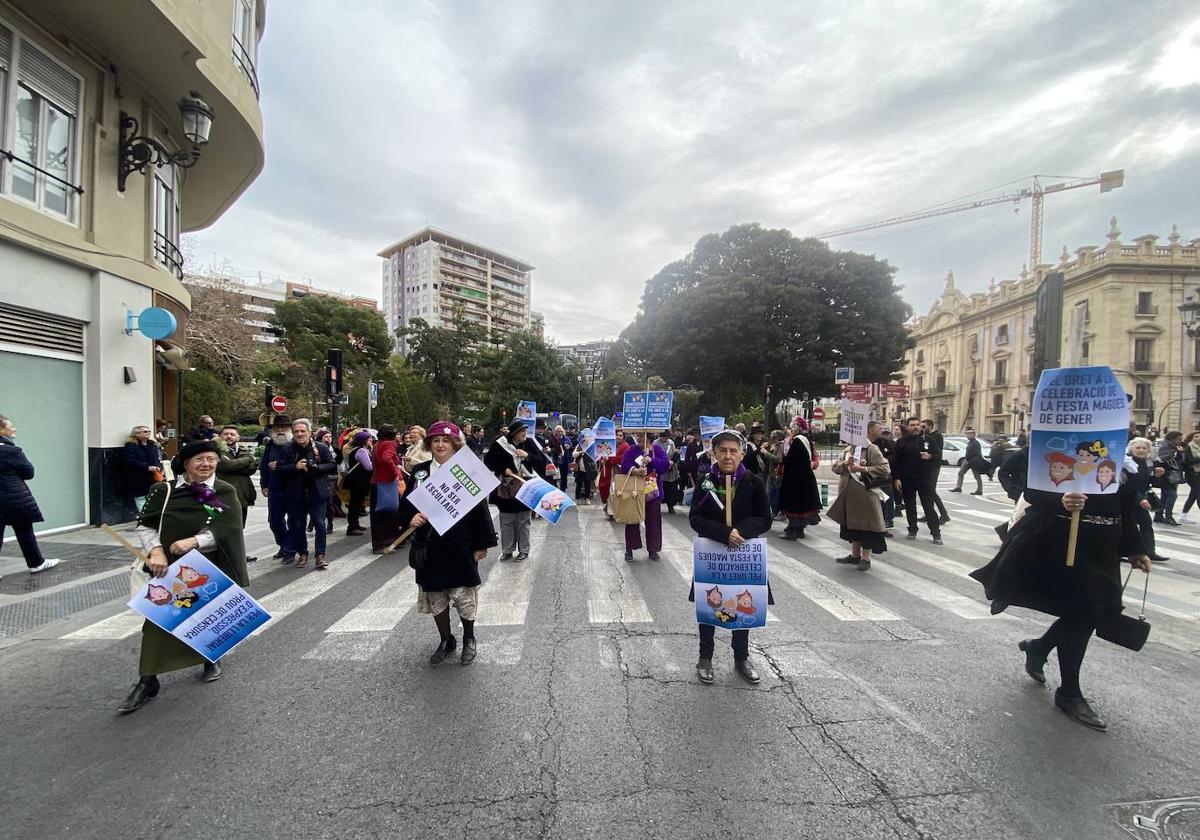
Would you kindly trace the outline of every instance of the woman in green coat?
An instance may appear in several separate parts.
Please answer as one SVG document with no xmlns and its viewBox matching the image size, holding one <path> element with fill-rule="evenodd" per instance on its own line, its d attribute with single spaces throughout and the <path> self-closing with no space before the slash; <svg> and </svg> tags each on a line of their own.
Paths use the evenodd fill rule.
<svg viewBox="0 0 1200 840">
<path fill-rule="evenodd" d="M 209 440 L 187 444 L 173 462 L 174 480 L 153 485 L 138 519 L 137 535 L 148 558 L 147 569 L 154 578 L 164 575 L 169 564 L 195 548 L 240 586 L 248 585 L 240 501 L 233 486 L 215 477 L 219 459 L 216 445 Z M 149 621 L 143 624 L 139 669 L 140 679 L 119 709 L 122 714 L 135 711 L 159 693 L 158 674 L 181 669 L 194 665 L 203 665 L 201 679 L 209 683 L 221 677 L 221 665 L 208 662 L 191 648 Z"/>
</svg>

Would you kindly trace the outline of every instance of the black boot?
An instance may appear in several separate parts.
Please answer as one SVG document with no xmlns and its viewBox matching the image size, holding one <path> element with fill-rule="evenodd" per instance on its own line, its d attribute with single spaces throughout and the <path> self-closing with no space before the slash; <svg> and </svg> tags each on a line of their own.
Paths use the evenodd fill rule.
<svg viewBox="0 0 1200 840">
<path fill-rule="evenodd" d="M 749 658 L 740 658 L 735 660 L 735 668 L 740 675 L 748 682 L 752 684 L 757 684 L 761 678 L 759 674 L 751 662 Z"/>
<path fill-rule="evenodd" d="M 152 675 L 140 679 L 126 699 L 118 708 L 118 712 L 122 714 L 130 713 L 142 707 L 147 702 L 157 696 L 160 686 L 157 676 Z"/>
<path fill-rule="evenodd" d="M 450 653 L 454 651 L 456 647 L 456 640 L 452 635 L 441 640 L 438 647 L 429 659 L 429 664 L 432 666 L 440 665 Z"/>
<path fill-rule="evenodd" d="M 1067 697 L 1063 695 L 1061 688 L 1056 690 L 1054 698 L 1055 705 L 1075 721 L 1096 731 L 1106 731 L 1107 723 L 1098 717 L 1085 698 L 1081 697 Z"/>
<path fill-rule="evenodd" d="M 204 663 L 200 679 L 205 682 L 213 682 L 221 678 L 223 671 L 222 667 L 219 662 Z"/>
<path fill-rule="evenodd" d="M 471 664 L 477 656 L 477 647 L 475 637 L 464 637 L 462 649 L 460 656 L 460 663 L 464 666 Z"/>
<path fill-rule="evenodd" d="M 698 660 L 696 667 L 697 675 L 700 682 L 707 685 L 715 683 L 715 676 L 713 670 L 711 659 L 702 658 Z"/>
</svg>

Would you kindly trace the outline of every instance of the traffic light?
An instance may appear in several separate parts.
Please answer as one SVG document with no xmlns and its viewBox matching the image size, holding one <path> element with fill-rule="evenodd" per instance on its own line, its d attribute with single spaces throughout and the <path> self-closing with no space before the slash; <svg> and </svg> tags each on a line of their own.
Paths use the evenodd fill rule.
<svg viewBox="0 0 1200 840">
<path fill-rule="evenodd" d="M 331 397 L 341 393 L 343 380 L 343 366 L 342 351 L 338 349 L 329 349 L 326 368 L 326 394 Z"/>
</svg>

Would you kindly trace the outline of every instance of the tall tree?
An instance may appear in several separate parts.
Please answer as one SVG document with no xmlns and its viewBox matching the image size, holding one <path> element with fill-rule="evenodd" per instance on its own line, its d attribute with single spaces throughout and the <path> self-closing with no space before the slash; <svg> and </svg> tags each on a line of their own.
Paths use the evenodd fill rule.
<svg viewBox="0 0 1200 840">
<path fill-rule="evenodd" d="M 408 326 L 397 330 L 398 337 L 406 339 L 409 347 L 408 362 L 413 370 L 427 378 L 439 400 L 457 413 L 470 403 L 480 367 L 477 362 L 481 348 L 485 347 L 487 332 L 484 326 L 466 317 L 460 306 L 453 311 L 451 327 L 434 326 L 419 318 L 413 319 Z"/>
<path fill-rule="evenodd" d="M 623 333 L 629 355 L 669 381 L 691 383 L 705 390 L 703 404 L 708 411 L 730 413 L 735 407 L 763 402 L 764 376 L 772 377 L 771 409 L 779 401 L 806 391 L 813 395 L 832 395 L 834 366 L 854 365 L 859 381 L 887 380 L 900 367 L 908 339 L 904 322 L 912 315 L 893 280 L 894 270 L 886 261 L 849 251 L 834 251 L 818 239 L 798 239 L 786 230 L 770 230 L 749 223 L 701 238 L 690 255 L 665 267 L 647 282 L 638 316 Z"/>
</svg>

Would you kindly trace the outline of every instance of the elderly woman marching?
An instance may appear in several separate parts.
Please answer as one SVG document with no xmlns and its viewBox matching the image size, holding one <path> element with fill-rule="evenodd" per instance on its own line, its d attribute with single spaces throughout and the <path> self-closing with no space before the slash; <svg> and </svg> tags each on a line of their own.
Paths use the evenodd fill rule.
<svg viewBox="0 0 1200 840">
<path fill-rule="evenodd" d="M 400 512 L 403 528 L 416 528 L 408 562 L 414 567 L 416 582 L 420 588 L 417 604 L 419 612 L 433 615 L 440 637 L 439 645 L 429 660 L 431 666 L 439 666 L 457 646 L 451 627 L 450 604 L 454 605 L 462 622 L 463 642 L 460 663 L 467 666 L 477 657 L 474 630 L 478 602 L 477 595 L 481 580 L 477 565 L 498 542 L 487 504 L 478 504 L 443 534 L 438 533 L 407 498 L 422 485 L 465 444 L 459 428 L 452 422 L 440 421 L 433 424 L 423 443 L 432 456 L 431 460 L 418 463 L 408 478 Z"/>
<path fill-rule="evenodd" d="M 880 433 L 879 423 L 872 421 L 868 424 L 867 435 L 870 442 L 866 447 L 848 446 L 832 467 L 834 473 L 840 476 L 838 495 L 826 515 L 841 526 L 840 537 L 851 544 L 851 553 L 835 562 L 856 565 L 859 571 L 870 570 L 871 554 L 886 552 L 886 528 L 882 509 L 883 495 L 871 486 L 876 482 L 886 485 L 890 477 L 890 466 L 875 442 Z"/>
<path fill-rule="evenodd" d="M 662 544 L 662 522 L 663 476 L 671 467 L 666 452 L 660 445 L 651 442 L 647 434 L 643 433 L 640 442 L 631 435 L 625 436 L 629 446 L 621 457 L 620 474 L 629 478 L 614 479 L 620 483 L 627 481 L 642 481 L 650 491 L 645 498 L 645 518 L 646 546 L 650 560 L 659 561 Z M 635 523 L 625 525 L 625 561 L 632 562 L 634 551 L 642 548 L 641 526 Z"/>
<path fill-rule="evenodd" d="M 209 439 L 186 444 L 171 464 L 176 478 L 153 486 L 138 518 L 137 537 L 149 559 L 147 566 L 152 577 L 164 576 L 170 563 L 195 548 L 240 586 L 248 585 L 240 505 L 235 487 L 215 477 L 219 458 L 216 444 Z M 190 647 L 147 620 L 143 625 L 139 670 L 140 678 L 118 711 L 124 713 L 135 711 L 159 693 L 158 674 L 203 664 L 201 679 L 209 683 L 221 677 L 221 665 L 208 662 Z"/>
<path fill-rule="evenodd" d="M 809 426 L 803 418 L 796 418 L 792 428 L 792 435 L 783 458 L 783 474 L 781 479 L 778 500 L 780 510 L 786 515 L 788 524 L 781 535 L 783 539 L 792 540 L 803 539 L 806 526 L 818 522 L 821 503 L 815 471 L 818 465 L 818 459 L 807 436 Z"/>
<path fill-rule="evenodd" d="M 530 547 L 530 509 L 512 496 L 510 492 L 500 492 L 506 488 L 503 483 L 492 494 L 489 501 L 498 508 L 503 545 L 500 561 L 515 560 L 519 562 L 528 558 Z M 517 423 L 508 433 L 497 438 L 484 457 L 484 465 L 502 481 L 510 475 L 522 479 L 530 478 L 533 474 L 528 465 L 535 448 L 528 438 L 528 426 Z"/>
</svg>

